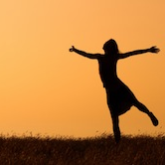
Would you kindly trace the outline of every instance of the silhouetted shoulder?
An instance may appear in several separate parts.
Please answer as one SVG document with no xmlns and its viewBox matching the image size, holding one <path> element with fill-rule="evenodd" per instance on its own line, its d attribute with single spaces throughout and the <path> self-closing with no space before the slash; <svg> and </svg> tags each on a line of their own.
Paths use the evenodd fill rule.
<svg viewBox="0 0 165 165">
<path fill-rule="evenodd" d="M 97 59 L 103 58 L 105 55 L 104 54 L 96 53 L 95 56 Z"/>
</svg>

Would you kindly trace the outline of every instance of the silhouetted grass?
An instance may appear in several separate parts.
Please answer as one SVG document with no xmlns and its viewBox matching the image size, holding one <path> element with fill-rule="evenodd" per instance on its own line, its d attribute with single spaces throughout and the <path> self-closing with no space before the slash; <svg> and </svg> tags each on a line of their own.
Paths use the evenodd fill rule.
<svg viewBox="0 0 165 165">
<path fill-rule="evenodd" d="M 115 144 L 113 136 L 101 135 L 103 136 L 92 138 L 79 139 L 69 138 L 56 138 L 44 137 L 46 138 L 38 137 L 19 137 L 13 136 L 8 138 L 3 136 L 0 137 L 0 165 L 165 165 L 165 135 L 158 135 L 157 137 L 143 136 L 135 136 L 137 137 L 126 136 L 122 137 L 120 144 Z"/>
</svg>

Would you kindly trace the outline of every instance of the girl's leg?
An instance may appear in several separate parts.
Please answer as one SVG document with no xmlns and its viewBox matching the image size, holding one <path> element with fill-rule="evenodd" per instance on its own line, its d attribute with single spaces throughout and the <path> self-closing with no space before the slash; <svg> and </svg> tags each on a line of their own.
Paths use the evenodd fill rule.
<svg viewBox="0 0 165 165">
<path fill-rule="evenodd" d="M 120 141 L 121 137 L 121 135 L 119 125 L 119 117 L 117 116 L 112 116 L 113 130 L 116 143 L 118 143 Z"/>
<path fill-rule="evenodd" d="M 154 126 L 157 126 L 158 124 L 158 120 L 157 119 L 152 112 L 150 112 L 146 106 L 140 102 L 138 101 L 136 101 L 134 105 L 135 106 L 142 112 L 146 113 L 150 118 Z"/>
</svg>

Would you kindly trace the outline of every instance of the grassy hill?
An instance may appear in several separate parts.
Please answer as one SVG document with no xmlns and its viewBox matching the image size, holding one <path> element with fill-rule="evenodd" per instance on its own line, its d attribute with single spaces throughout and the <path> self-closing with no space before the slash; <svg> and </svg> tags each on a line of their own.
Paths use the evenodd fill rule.
<svg viewBox="0 0 165 165">
<path fill-rule="evenodd" d="M 75 139 L 73 138 L 53 138 L 47 137 L 43 138 L 39 137 L 20 137 L 0 137 L 0 165 L 165 165 L 165 135 L 158 135 L 157 137 L 143 136 L 134 136 L 136 137 L 126 136 L 122 137 L 120 144 L 115 144 L 113 136 L 109 135 L 101 135 L 103 136 L 92 138 Z"/>
</svg>

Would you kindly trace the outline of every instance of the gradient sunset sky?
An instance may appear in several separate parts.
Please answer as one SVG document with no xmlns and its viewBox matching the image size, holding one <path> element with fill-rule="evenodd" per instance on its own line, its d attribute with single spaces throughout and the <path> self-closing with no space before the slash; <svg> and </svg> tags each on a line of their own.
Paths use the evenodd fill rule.
<svg viewBox="0 0 165 165">
<path fill-rule="evenodd" d="M 165 0 L 140 0 L 136 1 L 124 0 L 85 0 L 81 1 L 73 0 L 7 0 L 0 2 L 0 18 L 1 22 L 0 31 L 0 130 L 1 134 L 23 134 L 27 132 L 31 132 L 37 134 L 54 136 L 58 135 L 79 137 L 99 135 L 103 133 L 112 133 L 112 128 L 111 119 L 107 105 L 105 91 L 100 80 L 98 72 L 98 65 L 96 60 L 90 60 L 74 53 L 70 53 L 68 50 L 73 44 L 76 48 L 93 53 L 103 53 L 102 46 L 106 41 L 112 38 L 117 41 L 120 51 L 124 52 L 156 46 L 162 50 L 157 54 L 153 54 L 149 53 L 132 57 L 119 61 L 118 66 L 118 74 L 122 81 L 128 85 L 138 99 L 146 105 L 155 115 L 159 120 L 160 123 L 158 127 L 153 126 L 148 116 L 133 108 L 127 113 L 120 117 L 120 126 L 122 134 L 153 134 L 161 132 L 165 132 L 165 67 Z"/>
</svg>

